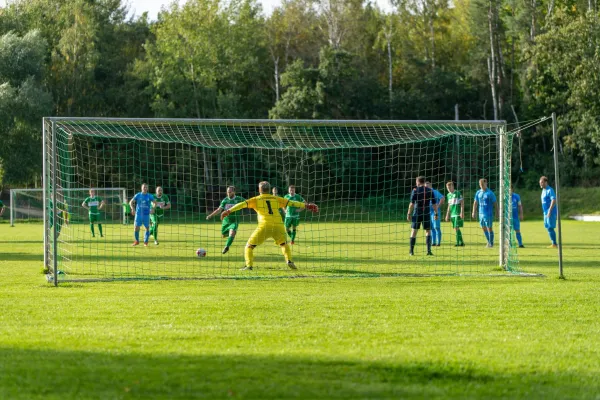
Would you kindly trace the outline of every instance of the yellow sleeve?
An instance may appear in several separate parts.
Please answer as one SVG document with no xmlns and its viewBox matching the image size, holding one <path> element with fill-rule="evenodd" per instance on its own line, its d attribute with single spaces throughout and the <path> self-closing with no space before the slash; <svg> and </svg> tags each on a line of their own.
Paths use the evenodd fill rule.
<svg viewBox="0 0 600 400">
<path fill-rule="evenodd" d="M 279 207 L 282 208 L 288 207 L 288 206 L 300 208 L 305 208 L 305 203 L 303 202 L 294 201 L 279 197 L 278 196 Z"/>
<path fill-rule="evenodd" d="M 228 210 L 231 212 L 235 212 L 244 208 L 251 208 L 255 209 L 256 207 L 256 200 L 257 199 L 253 198 L 252 199 L 241 201 L 243 202 L 238 203 Z"/>
</svg>

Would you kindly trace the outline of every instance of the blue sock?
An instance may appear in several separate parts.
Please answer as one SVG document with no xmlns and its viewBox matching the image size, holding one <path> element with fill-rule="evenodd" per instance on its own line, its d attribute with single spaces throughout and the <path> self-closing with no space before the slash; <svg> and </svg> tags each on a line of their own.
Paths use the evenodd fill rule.
<svg viewBox="0 0 600 400">
<path fill-rule="evenodd" d="M 134 231 L 134 234 L 135 240 L 139 242 L 139 231 Z"/>
<path fill-rule="evenodd" d="M 555 228 L 548 228 L 548 232 L 553 245 L 556 245 L 557 243 L 556 237 L 556 233 L 554 229 Z"/>
<path fill-rule="evenodd" d="M 435 229 L 436 234 L 435 236 L 437 240 L 437 242 L 436 242 L 439 246 L 441 243 L 442 236 L 441 229 L 442 228 L 439 228 Z"/>
<path fill-rule="evenodd" d="M 436 240 L 436 230 L 435 228 L 431 230 L 431 235 L 432 243 L 437 243 Z"/>
<path fill-rule="evenodd" d="M 492 246 L 494 243 L 494 233 L 492 230 L 490 233 L 489 231 L 490 243 Z"/>
<path fill-rule="evenodd" d="M 146 229 L 144 237 L 144 241 L 145 243 L 148 242 L 150 236 L 150 232 L 151 231 L 147 230 Z"/>
<path fill-rule="evenodd" d="M 488 231 L 486 230 L 484 230 L 484 234 L 488 243 L 489 245 L 490 243 L 490 236 Z"/>
<path fill-rule="evenodd" d="M 515 234 L 517 235 L 516 236 L 519 246 L 520 246 L 524 245 L 522 243 L 522 236 L 520 232 L 519 232 Z"/>
</svg>

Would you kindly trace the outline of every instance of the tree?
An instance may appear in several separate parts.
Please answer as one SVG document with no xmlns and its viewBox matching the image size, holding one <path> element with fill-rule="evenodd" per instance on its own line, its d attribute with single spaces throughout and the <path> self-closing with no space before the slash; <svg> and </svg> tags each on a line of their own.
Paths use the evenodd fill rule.
<svg viewBox="0 0 600 400">
<path fill-rule="evenodd" d="M 41 81 L 43 76 L 45 55 L 47 45 L 39 31 L 32 31 L 22 37 L 12 33 L 7 33 L 0 38 L 0 128 L 4 133 L 0 145 L 0 184 L 27 184 L 36 181 L 41 171 L 41 142 L 40 121 L 43 116 L 49 113 L 51 106 L 51 97 L 43 88 Z"/>
<path fill-rule="evenodd" d="M 600 28 L 593 13 L 582 15 L 574 14 L 573 9 L 559 8 L 552 18 L 551 28 L 546 32 L 538 36 L 535 44 L 529 51 L 532 62 L 527 72 L 527 77 L 532 86 L 533 100 L 537 104 L 536 111 L 546 116 L 553 112 L 557 112 L 560 118 L 560 128 L 566 148 L 582 159 L 584 168 L 592 168 L 600 165 L 600 99 L 598 95 L 600 91 Z"/>
<path fill-rule="evenodd" d="M 259 7 L 254 0 L 233 1 L 225 8 L 219 0 L 190 0 L 181 8 L 174 2 L 169 9 L 159 15 L 159 22 L 151 28 L 156 40 L 147 42 L 146 66 L 138 65 L 137 71 L 150 73 L 146 78 L 149 83 L 148 90 L 153 94 L 152 108 L 157 116 L 182 117 L 265 117 L 271 101 L 268 96 L 268 72 L 262 66 L 268 55 L 264 40 L 263 22 Z"/>
</svg>

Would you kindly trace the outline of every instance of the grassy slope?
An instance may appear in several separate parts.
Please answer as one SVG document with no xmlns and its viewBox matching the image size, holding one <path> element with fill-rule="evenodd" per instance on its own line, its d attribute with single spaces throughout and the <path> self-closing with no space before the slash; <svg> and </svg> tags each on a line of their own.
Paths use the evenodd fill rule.
<svg viewBox="0 0 600 400">
<path fill-rule="evenodd" d="M 5 274 L 0 281 L 0 301 L 4 306 L 0 318 L 0 398 L 32 399 L 143 398 L 444 398 L 597 398 L 600 388 L 600 291 L 600 252 L 597 248 L 600 224 L 570 222 L 565 224 L 567 281 L 556 279 L 556 252 L 545 248 L 548 239 L 537 221 L 522 226 L 527 247 L 519 253 L 526 270 L 545 273 L 548 278 L 454 278 L 313 279 L 240 281 L 170 281 L 69 284 L 56 288 L 45 285 L 40 274 L 41 246 L 32 233 L 38 226 L 3 227 L 0 245 L 0 266 Z"/>
</svg>

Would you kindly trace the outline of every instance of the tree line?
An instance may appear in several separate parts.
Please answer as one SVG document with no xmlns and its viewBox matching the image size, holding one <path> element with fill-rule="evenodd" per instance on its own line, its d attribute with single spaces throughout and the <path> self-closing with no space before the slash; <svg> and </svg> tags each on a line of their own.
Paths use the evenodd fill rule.
<svg viewBox="0 0 600 400">
<path fill-rule="evenodd" d="M 189 0 L 181 6 L 174 2 L 151 22 L 146 14 L 133 18 L 123 0 L 14 0 L 0 12 L 0 186 L 39 186 L 41 173 L 41 120 L 42 116 L 343 119 L 455 119 L 507 119 L 511 128 L 554 112 L 558 114 L 563 185 L 599 185 L 600 179 L 600 26 L 597 0 L 392 0 L 391 11 L 383 11 L 367 0 L 286 0 L 268 16 L 256 0 Z M 534 186 L 540 175 L 553 175 L 551 125 L 541 124 L 522 133 L 513 146 L 513 180 L 520 186 Z"/>
</svg>

